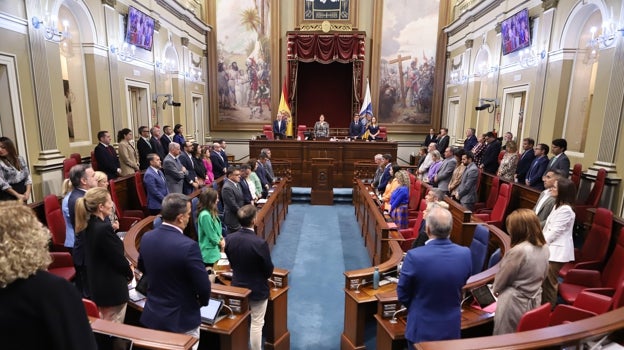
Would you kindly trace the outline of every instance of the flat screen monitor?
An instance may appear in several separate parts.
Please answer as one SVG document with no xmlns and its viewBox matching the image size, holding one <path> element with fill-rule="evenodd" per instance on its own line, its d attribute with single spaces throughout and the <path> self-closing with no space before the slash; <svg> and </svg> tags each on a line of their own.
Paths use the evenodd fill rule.
<svg viewBox="0 0 624 350">
<path fill-rule="evenodd" d="M 130 45 L 132 45 L 151 51 L 153 42 L 154 26 L 154 19 L 137 9 L 130 6 L 128 12 L 125 41 Z"/>
<path fill-rule="evenodd" d="M 501 24 L 503 55 L 507 55 L 508 54 L 530 46 L 530 27 L 528 9 L 525 9 L 504 20 Z"/>
</svg>

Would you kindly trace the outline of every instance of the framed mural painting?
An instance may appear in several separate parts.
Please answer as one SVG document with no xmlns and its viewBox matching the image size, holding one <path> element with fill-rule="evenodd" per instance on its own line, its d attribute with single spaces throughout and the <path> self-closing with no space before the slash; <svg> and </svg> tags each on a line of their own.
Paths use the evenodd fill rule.
<svg viewBox="0 0 624 350">
<path fill-rule="evenodd" d="M 303 31 L 350 31 L 357 27 L 357 0 L 296 0 L 296 4 L 295 9 L 296 13 L 297 27 Z"/>
<path fill-rule="evenodd" d="M 442 50 L 442 59 L 436 56 L 441 43 L 438 42 L 440 2 L 436 0 L 419 0 L 418 11 L 405 11 L 414 4 L 409 0 L 377 0 L 375 4 L 374 35 L 374 42 L 371 60 L 372 64 L 371 90 L 374 112 L 380 124 L 387 126 L 394 133 L 428 132 L 429 128 L 439 125 L 443 90 L 444 58 L 444 50 Z"/>
<path fill-rule="evenodd" d="M 277 0 L 213 0 L 209 4 L 215 25 L 215 35 L 211 37 L 215 42 L 216 51 L 210 53 L 210 72 L 214 78 L 209 79 L 211 106 L 210 120 L 211 130 L 226 131 L 251 131 L 256 130 L 260 133 L 263 125 L 272 123 L 280 96 L 279 75 L 279 40 L 270 40 L 279 36 L 279 8 Z"/>
</svg>

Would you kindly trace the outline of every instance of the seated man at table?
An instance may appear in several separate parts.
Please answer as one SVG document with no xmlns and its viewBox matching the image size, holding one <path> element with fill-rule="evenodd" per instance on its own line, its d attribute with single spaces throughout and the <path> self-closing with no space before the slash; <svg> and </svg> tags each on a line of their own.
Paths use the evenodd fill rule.
<svg viewBox="0 0 624 350">
<path fill-rule="evenodd" d="M 461 322 L 461 310 L 462 288 L 471 274 L 471 254 L 468 248 L 459 246 L 451 242 L 449 238 L 452 227 L 452 215 L 448 210 L 438 207 L 433 207 L 427 217 L 426 231 L 429 239 L 423 247 L 409 250 L 404 260 L 399 279 L 397 290 L 398 300 L 408 309 L 405 336 L 408 342 L 408 348 L 413 348 L 413 344 L 418 342 L 439 340 L 456 339 L 460 338 Z"/>
</svg>

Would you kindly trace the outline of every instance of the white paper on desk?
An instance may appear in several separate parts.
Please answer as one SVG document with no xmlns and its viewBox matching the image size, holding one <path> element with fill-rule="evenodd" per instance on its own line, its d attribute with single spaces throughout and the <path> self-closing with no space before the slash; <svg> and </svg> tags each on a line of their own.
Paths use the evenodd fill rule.
<svg viewBox="0 0 624 350">
<path fill-rule="evenodd" d="M 229 260 L 227 259 L 219 259 L 217 263 L 217 266 L 225 266 L 229 265 Z"/>
<path fill-rule="evenodd" d="M 263 198 L 261 200 L 260 198 L 257 202 L 257 204 L 263 204 L 267 202 L 267 199 Z"/>
<path fill-rule="evenodd" d="M 136 302 L 140 300 L 146 299 L 146 296 L 139 292 L 135 289 L 131 289 L 130 291 L 129 289 L 129 297 L 131 301 Z"/>
</svg>

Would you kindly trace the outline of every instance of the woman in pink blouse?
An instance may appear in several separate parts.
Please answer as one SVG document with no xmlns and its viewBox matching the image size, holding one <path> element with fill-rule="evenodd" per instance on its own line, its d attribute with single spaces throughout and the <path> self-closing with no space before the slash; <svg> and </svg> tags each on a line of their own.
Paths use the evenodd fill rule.
<svg viewBox="0 0 624 350">
<path fill-rule="evenodd" d="M 205 145 L 202 147 L 201 154 L 201 158 L 205 167 L 207 171 L 205 182 L 204 184 L 207 186 L 211 185 L 213 183 L 214 179 L 213 169 L 212 164 L 210 157 L 211 147 L 210 145 Z"/>
</svg>

